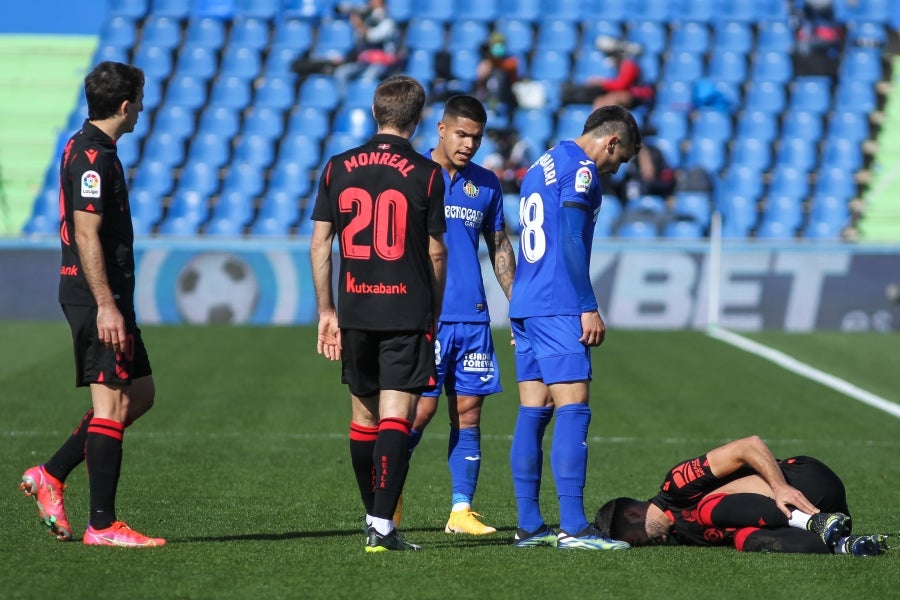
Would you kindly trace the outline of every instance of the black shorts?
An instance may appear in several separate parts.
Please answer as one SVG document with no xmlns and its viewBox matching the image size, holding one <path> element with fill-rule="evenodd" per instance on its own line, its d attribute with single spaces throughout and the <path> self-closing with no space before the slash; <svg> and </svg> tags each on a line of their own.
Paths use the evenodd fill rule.
<svg viewBox="0 0 900 600">
<path fill-rule="evenodd" d="M 849 515 L 844 484 L 837 474 L 821 461 L 809 456 L 796 456 L 784 460 L 780 462 L 781 469 L 788 484 L 802 492 L 809 501 L 823 512 L 840 512 Z"/>
<path fill-rule="evenodd" d="M 419 394 L 436 384 L 435 360 L 433 336 L 423 331 L 375 331 L 342 329 L 342 382 L 348 385 L 351 393 L 360 397 L 371 397 L 383 389 Z"/>
<path fill-rule="evenodd" d="M 148 355 L 138 327 L 133 309 L 119 307 L 125 320 L 126 340 L 126 352 L 115 352 L 99 340 L 97 326 L 97 306 L 61 305 L 71 330 L 74 348 L 76 375 L 76 387 L 84 387 L 94 383 L 106 383 L 114 385 L 128 385 L 135 379 L 151 375 L 152 373 Z"/>
</svg>

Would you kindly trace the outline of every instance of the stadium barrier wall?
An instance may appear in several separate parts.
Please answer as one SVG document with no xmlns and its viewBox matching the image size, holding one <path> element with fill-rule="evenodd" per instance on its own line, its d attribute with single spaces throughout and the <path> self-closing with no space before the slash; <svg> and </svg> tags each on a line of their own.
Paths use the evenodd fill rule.
<svg viewBox="0 0 900 600">
<path fill-rule="evenodd" d="M 722 244 L 720 260 L 712 261 L 706 243 L 659 242 L 651 243 L 595 243 L 590 271 L 603 316 L 610 328 L 671 329 L 705 328 L 712 314 L 718 317 L 718 325 L 740 331 L 777 330 L 803 332 L 818 330 L 891 331 L 900 328 L 900 304 L 896 287 L 900 280 L 900 245 L 858 246 L 843 244 L 774 244 L 739 242 Z M 315 324 L 316 315 L 307 241 L 193 241 L 139 240 L 136 246 L 137 279 L 136 308 L 141 324 L 195 324 L 218 323 L 269 325 Z M 0 245 L 0 319 L 62 319 L 56 296 L 60 264 L 58 242 L 5 240 Z M 506 325 L 507 305 L 485 253 L 481 261 L 494 325 Z M 710 262 L 720 264 L 713 298 L 717 298 L 718 310 L 709 311 Z"/>
</svg>

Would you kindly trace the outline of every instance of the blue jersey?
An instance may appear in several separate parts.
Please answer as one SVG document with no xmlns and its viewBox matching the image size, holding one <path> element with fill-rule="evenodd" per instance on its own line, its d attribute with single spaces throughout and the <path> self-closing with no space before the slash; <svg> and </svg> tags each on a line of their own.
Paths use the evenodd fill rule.
<svg viewBox="0 0 900 600">
<path fill-rule="evenodd" d="M 482 234 L 490 235 L 505 228 L 502 191 L 498 177 L 492 171 L 470 162 L 451 179 L 447 171 L 443 170 L 445 186 L 445 219 L 446 225 L 445 242 L 448 248 L 446 283 L 440 322 L 490 322 L 490 318 L 482 276 L 478 250 Z M 431 156 L 431 150 L 425 156 Z"/>
<path fill-rule="evenodd" d="M 565 315 L 577 315 L 598 308 L 590 282 L 589 265 L 594 222 L 601 203 L 602 190 L 594 163 L 574 141 L 564 141 L 544 153 L 527 171 L 521 186 L 520 221 L 521 228 L 517 264 L 512 290 L 509 313 L 512 318 Z M 583 211 L 574 219 L 565 211 Z M 579 223 L 577 232 L 571 230 L 573 223 Z"/>
</svg>

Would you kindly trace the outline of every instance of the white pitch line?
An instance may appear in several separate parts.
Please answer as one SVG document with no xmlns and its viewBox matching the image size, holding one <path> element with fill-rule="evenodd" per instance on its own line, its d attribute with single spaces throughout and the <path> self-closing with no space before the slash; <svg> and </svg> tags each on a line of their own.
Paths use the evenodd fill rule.
<svg viewBox="0 0 900 600">
<path fill-rule="evenodd" d="M 712 327 L 706 332 L 712 337 L 773 362 L 785 369 L 812 380 L 846 395 L 865 404 L 890 414 L 895 417 L 900 418 L 900 405 L 863 389 L 845 380 L 824 372 L 798 360 L 782 352 L 749 339 L 733 332 L 717 327 Z"/>
</svg>

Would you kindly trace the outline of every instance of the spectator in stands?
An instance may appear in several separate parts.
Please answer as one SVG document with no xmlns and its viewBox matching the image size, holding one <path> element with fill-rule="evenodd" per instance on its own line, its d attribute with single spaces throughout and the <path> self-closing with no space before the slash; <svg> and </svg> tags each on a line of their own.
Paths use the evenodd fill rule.
<svg viewBox="0 0 900 600">
<path fill-rule="evenodd" d="M 642 134 L 644 138 L 644 143 L 636 158 L 625 165 L 620 174 L 605 176 L 603 180 L 603 188 L 616 195 L 619 199 L 623 206 L 632 200 L 644 195 L 650 195 L 666 197 L 673 193 L 676 183 L 676 171 L 670 166 L 661 150 L 653 144 L 653 140 L 651 136 L 654 132 L 645 129 Z"/>
<path fill-rule="evenodd" d="M 836 19 L 832 0 L 806 0 L 794 13 L 793 18 L 795 34 L 795 47 L 793 58 L 795 75 L 825 75 L 835 78 L 844 44 L 845 30 L 842 24 Z"/>
<path fill-rule="evenodd" d="M 561 99 L 564 104 L 592 104 L 594 109 L 610 105 L 620 105 L 630 109 L 652 102 L 654 95 L 653 85 L 648 85 L 643 82 L 641 69 L 636 59 L 642 50 L 640 45 L 607 36 L 598 36 L 596 46 L 614 61 L 617 70 L 615 76 L 610 78 L 599 77 L 588 79 L 584 85 L 564 83 L 561 90 Z"/>
<path fill-rule="evenodd" d="M 495 150 L 484 158 L 482 165 L 495 173 L 501 181 L 501 187 L 504 194 L 510 193 L 519 194 L 521 182 L 526 170 L 536 159 L 535 150 L 527 139 L 520 137 L 519 131 L 514 127 L 487 129 L 488 137 L 494 142 Z"/>
<path fill-rule="evenodd" d="M 476 68 L 476 74 L 473 95 L 483 102 L 487 109 L 501 115 L 510 116 L 518 104 L 513 89 L 513 84 L 518 80 L 518 59 L 508 53 L 506 38 L 502 33 L 494 32 L 489 37 L 488 41 L 481 48 L 481 59 Z"/>
<path fill-rule="evenodd" d="M 338 4 L 335 8 L 336 13 L 347 18 L 355 30 L 355 47 L 349 55 L 314 59 L 306 57 L 297 60 L 292 66 L 293 70 L 301 74 L 317 73 L 334 74 L 342 86 L 352 79 L 360 78 L 380 80 L 391 74 L 394 70 L 402 65 L 402 57 L 398 51 L 399 31 L 395 21 L 388 15 L 385 0 L 369 0 L 365 8 L 360 8 L 356 5 Z"/>
</svg>

